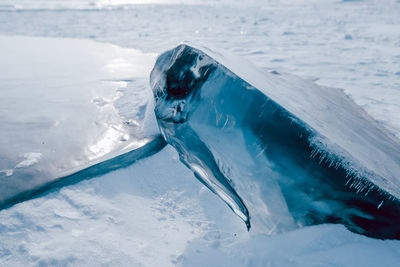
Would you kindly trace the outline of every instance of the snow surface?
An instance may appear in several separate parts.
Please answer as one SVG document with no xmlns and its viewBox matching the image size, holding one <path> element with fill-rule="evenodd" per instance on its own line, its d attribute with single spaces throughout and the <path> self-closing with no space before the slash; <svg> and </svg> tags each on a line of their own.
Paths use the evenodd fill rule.
<svg viewBox="0 0 400 267">
<path fill-rule="evenodd" d="M 0 6 L 0 10 L 61 10 L 70 9 L 77 10 L 81 9 L 88 10 L 92 10 L 120 8 L 124 8 L 128 7 L 132 5 L 155 4 L 173 5 L 180 4 L 193 4 L 198 3 L 212 2 L 212 0 L 198 1 L 200 0 L 71 0 L 67 1 L 63 0 L 34 0 L 36 1 L 28 0 L 2 0 Z"/>
<path fill-rule="evenodd" d="M 386 266 L 395 266 L 400 260 L 400 241 L 384 241 L 365 237 L 350 232 L 340 225 L 324 225 L 309 227 L 276 236 L 248 233 L 243 223 L 214 195 L 202 186 L 185 166 L 179 162 L 177 154 L 172 147 L 168 147 L 159 153 L 121 170 L 65 188 L 42 197 L 22 203 L 0 212 L 0 265 L 7 266 L 171 266 L 179 265 L 194 266 L 378 266 L 384 262 Z"/>
<path fill-rule="evenodd" d="M 51 193 L 0 212 L 0 266 L 77 266 L 81 265 L 144 266 L 166 266 L 171 265 L 202 266 L 206 263 L 213 266 L 397 266 L 400 259 L 400 242 L 396 241 L 371 239 L 349 232 L 341 225 L 323 225 L 304 228 L 276 236 L 248 233 L 240 220 L 214 195 L 204 188 L 178 160 L 177 154 L 169 147 L 161 152 L 126 168 Z M 147 53 L 161 53 L 185 39 L 241 55 L 265 69 L 283 71 L 314 80 L 323 85 L 340 87 L 380 123 L 400 138 L 400 16 L 400 2 L 395 0 L 379 1 L 304 0 L 300 1 L 277 0 L 265 1 L 225 1 L 178 5 L 161 5 L 157 4 L 95 8 L 78 7 L 74 4 L 64 6 L 14 7 L 9 4 L 30 4 L 62 1 L 1 1 L 0 34 L 57 37 L 86 38 L 141 50 Z M 8 55 L 1 50 L 0 57 Z"/>
</svg>

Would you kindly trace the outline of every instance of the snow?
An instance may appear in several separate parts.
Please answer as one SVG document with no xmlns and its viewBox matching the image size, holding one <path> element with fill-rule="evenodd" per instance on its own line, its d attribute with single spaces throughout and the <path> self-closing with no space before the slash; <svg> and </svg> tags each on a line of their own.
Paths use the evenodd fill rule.
<svg viewBox="0 0 400 267">
<path fill-rule="evenodd" d="M 27 153 L 23 155 L 24 160 L 18 163 L 15 167 L 16 168 L 22 168 L 31 166 L 39 162 L 42 156 L 42 154 L 40 153 L 30 152 L 32 153 Z"/>
<path fill-rule="evenodd" d="M 171 148 L 126 169 L 69 187 L 36 199 L 22 203 L 1 212 L 0 236 L 1 265 L 13 266 L 30 265 L 101 265 L 136 266 L 140 265 L 151 266 L 167 266 L 184 252 L 187 241 L 199 237 L 200 233 L 206 230 L 209 223 L 202 213 L 199 203 L 190 197 L 199 193 L 200 186 L 190 175 L 189 171 L 177 161 L 176 156 Z M 173 168 L 176 172 L 164 173 L 167 168 Z"/>
<path fill-rule="evenodd" d="M 210 192 L 194 179 L 190 171 L 178 161 L 178 156 L 172 147 L 168 147 L 161 152 L 128 167 L 60 190 L 32 200 L 21 203 L 0 212 L 0 264 L 7 266 L 68 266 L 85 265 L 96 266 L 100 265 L 135 266 L 202 266 L 206 264 L 212 266 L 374 266 L 383 262 L 388 266 L 395 266 L 400 259 L 400 241 L 384 241 L 365 237 L 350 232 L 340 225 L 323 225 L 308 227 L 287 233 L 273 236 L 246 231 L 244 225 Z"/>
<path fill-rule="evenodd" d="M 362 236 L 352 235 L 341 226 L 337 225 L 320 225 L 306 228 L 276 236 L 259 235 L 250 238 L 244 242 L 239 242 L 227 245 L 225 248 L 206 246 L 205 242 L 199 241 L 188 246 L 184 262 L 184 266 L 205 266 L 209 265 L 222 266 L 378 266 L 383 263 L 382 258 L 387 266 L 396 266 L 399 258 L 399 251 L 395 241 L 388 241 L 372 240 Z"/>
<path fill-rule="evenodd" d="M 214 195 L 201 185 L 179 161 L 176 152 L 169 147 L 159 153 L 123 169 L 49 193 L 0 211 L 0 266 L 85 266 L 89 265 L 152 266 L 198 266 L 204 263 L 214 266 L 396 266 L 400 259 L 400 241 L 372 239 L 352 233 L 339 225 L 324 225 L 307 227 L 286 233 L 272 236 L 247 231 L 242 222 Z M 316 0 L 292 1 L 225 1 L 178 5 L 140 4 L 129 6 L 87 7 L 87 3 L 97 1 L 81 1 L 83 7 L 74 0 L 58 8 L 53 3 L 66 1 L 21 1 L 1 1 L 0 34 L 82 39 L 87 39 L 119 45 L 113 48 L 125 54 L 123 47 L 137 49 L 150 56 L 173 47 L 183 40 L 189 40 L 245 57 L 265 70 L 292 73 L 328 86 L 340 87 L 381 124 L 398 137 L 400 132 L 399 78 L 400 66 L 399 25 L 400 2 L 394 0 L 380 1 L 367 0 L 363 1 Z M 136 109 L 145 96 L 133 91 L 129 98 L 132 102 L 119 98 L 119 104 L 128 115 L 131 107 Z M 17 153 L 18 159 L 8 167 L 0 168 L 4 175 L 24 159 L 24 153 L 42 153 L 33 149 Z M 40 74 L 39 69 L 23 68 L 15 73 L 13 78 Z M 106 97 L 90 98 L 100 106 L 106 106 L 115 99 L 113 94 Z M 13 57 L 13 51 L 1 49 L 1 64 L 13 64 L 4 57 Z M 133 64 L 131 60 L 115 60 L 108 69 Z M 78 40 L 48 38 L 47 42 L 65 42 L 64 47 Z M 146 85 L 140 81 L 134 81 L 124 94 Z M 90 47 L 107 46 L 106 50 L 111 49 L 109 45 L 83 40 Z M 115 84 L 111 81 L 113 90 L 125 82 L 120 76 Z M 49 2 L 49 7 L 35 4 Z M 0 87 L 5 87 L 5 81 L 1 78 Z M 154 121 L 148 123 L 149 128 L 155 127 Z M 68 62 L 67 56 L 58 62 Z M 2 117 L 6 102 L 2 102 Z M 142 71 L 148 74 L 150 66 Z M 95 57 L 102 56 L 94 50 Z"/>
<path fill-rule="evenodd" d="M 190 0 L 123 0 L 71 0 L 67 1 L 61 0 L 37 0 L 33 1 L 29 0 L 3 0 L 0 6 L 0 10 L 66 10 L 64 9 L 83 10 L 81 9 L 88 10 L 111 9 L 115 8 L 128 7 L 133 5 L 154 4 L 173 5 L 180 4 L 188 4 L 203 3 L 208 1 Z M 209 3 L 213 1 L 208 0 Z"/>
</svg>

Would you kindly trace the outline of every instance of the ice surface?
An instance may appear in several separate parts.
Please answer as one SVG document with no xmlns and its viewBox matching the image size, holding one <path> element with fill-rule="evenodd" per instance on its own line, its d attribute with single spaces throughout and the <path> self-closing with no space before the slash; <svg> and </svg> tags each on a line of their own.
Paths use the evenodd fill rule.
<svg viewBox="0 0 400 267">
<path fill-rule="evenodd" d="M 400 242 L 367 238 L 350 232 L 340 225 L 309 226 L 279 235 L 271 236 L 255 233 L 256 225 L 253 220 L 252 230 L 248 233 L 243 223 L 213 194 L 194 179 L 193 174 L 178 161 L 176 154 L 169 146 L 161 152 L 132 166 L 54 192 L 0 211 L 0 266 L 86 266 L 90 265 L 131 266 L 377 266 L 396 266 L 400 259 Z M 165 51 L 183 40 L 189 40 L 236 54 L 248 59 L 267 71 L 289 72 L 308 79 L 318 80 L 318 84 L 342 88 L 365 110 L 394 134 L 400 137 L 400 47 L 400 2 L 396 0 L 372 0 L 352 1 L 333 0 L 209 1 L 201 1 L 192 6 L 188 0 L 182 5 L 149 5 L 96 6 L 97 0 L 68 1 L 46 0 L 1 0 L 0 35 L 82 38 L 133 48 L 152 53 Z M 134 106 L 124 102 L 126 108 Z M 315 207 L 323 208 L 320 202 Z"/>
<path fill-rule="evenodd" d="M 147 145 L 157 149 L 156 143 L 161 144 L 159 139 L 149 136 L 158 132 L 144 126 L 146 105 L 151 95 L 146 88 L 147 74 L 154 61 L 154 54 L 145 54 L 133 49 L 124 49 L 111 45 L 101 44 L 86 40 L 73 40 L 30 37 L 0 37 L 0 97 L 1 101 L 0 114 L 0 207 L 27 197 L 29 190 L 36 189 L 56 179 L 70 175 L 93 165 Z M 98 175 L 106 170 L 105 165 L 97 166 Z M 132 153 L 124 161 L 134 160 Z M 119 166 L 124 160 L 120 158 Z M 96 172 L 92 169 L 92 176 Z"/>
<path fill-rule="evenodd" d="M 224 200 L 249 227 L 249 211 L 259 228 L 265 227 L 270 231 L 279 231 L 291 229 L 296 226 L 326 222 L 342 222 L 353 231 L 381 238 L 400 238 L 399 222 L 400 200 L 400 144 L 398 139 L 388 133 L 353 102 L 339 89 L 323 87 L 291 75 L 277 72 L 264 73 L 243 60 L 213 52 L 205 48 L 200 49 L 187 44 L 183 44 L 159 56 L 151 75 L 151 83 L 156 101 L 155 111 L 161 131 L 167 141 L 177 149 L 183 162 L 195 173 L 196 177 Z"/>
</svg>

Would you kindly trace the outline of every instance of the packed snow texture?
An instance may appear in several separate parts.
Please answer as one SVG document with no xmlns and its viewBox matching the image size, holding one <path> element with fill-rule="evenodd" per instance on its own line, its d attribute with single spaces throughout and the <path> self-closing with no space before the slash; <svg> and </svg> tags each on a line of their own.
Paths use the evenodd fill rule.
<svg viewBox="0 0 400 267">
<path fill-rule="evenodd" d="M 63 0 L 34 0 L 36 1 L 28 0 L 2 0 L 2 2 L 0 5 L 0 10 L 61 10 L 65 9 L 80 10 L 96 10 L 118 8 L 122 8 L 129 7 L 130 5 L 153 4 L 164 4 L 168 5 L 183 4 L 192 4 L 204 2 L 208 2 L 205 0 L 201 1 L 197 0 L 71 0 L 67 1 Z"/>
<path fill-rule="evenodd" d="M 70 186 L 0 212 L 0 265 L 11 266 L 97 265 L 144 266 L 202 266 L 207 265 L 214 266 L 396 266 L 400 260 L 400 241 L 378 240 L 354 234 L 339 225 L 324 225 L 307 227 L 284 234 L 269 236 L 262 233 L 247 232 L 242 222 L 218 199 L 195 179 L 190 171 L 181 164 L 172 148 L 168 147 L 153 157 L 145 159 L 131 166 L 94 179 Z M 97 1 L 53 1 L 49 0 L 17 1 L 5 0 L 0 3 L 0 34 L 89 39 L 142 50 L 146 53 L 160 53 L 175 46 L 184 39 L 243 56 L 266 70 L 292 73 L 328 86 L 340 87 L 381 124 L 400 138 L 400 90 L 400 16 L 400 2 L 395 0 L 377 1 L 306 0 L 298 1 L 277 0 L 265 1 L 185 1 L 185 5 L 167 4 L 111 5 L 96 6 Z M 25 151 L 19 162 L 40 158 L 32 155 L 25 157 Z M 11 56 L 0 50 L 0 57 Z M 19 71 L 16 76 L 27 75 Z M 136 104 L 127 107 L 135 108 Z"/>
<path fill-rule="evenodd" d="M 174 266 L 327 266 L 377 266 L 384 262 L 386 266 L 395 266 L 400 260 L 400 241 L 384 241 L 365 237 L 350 232 L 340 225 L 322 225 L 310 227 L 275 236 L 251 232 L 247 232 L 242 222 L 236 218 L 224 204 L 198 182 L 184 165 L 179 162 L 177 153 L 170 146 L 155 155 L 138 162 L 127 168 L 74 185 L 33 200 L 18 204 L 9 209 L 0 212 L 0 264 L 6 266 Z"/>
</svg>

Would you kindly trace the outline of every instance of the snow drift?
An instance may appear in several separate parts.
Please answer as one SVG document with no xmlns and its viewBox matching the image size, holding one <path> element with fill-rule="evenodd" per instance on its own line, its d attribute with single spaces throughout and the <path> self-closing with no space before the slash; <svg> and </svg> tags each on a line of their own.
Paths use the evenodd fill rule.
<svg viewBox="0 0 400 267">
<path fill-rule="evenodd" d="M 248 63 L 231 55 L 227 56 L 188 44 L 183 44 L 159 56 L 150 78 L 155 100 L 155 112 L 160 129 L 167 142 L 175 147 L 183 163 L 192 170 L 198 179 L 227 203 L 230 208 L 250 227 L 250 216 L 253 230 L 263 232 L 282 232 L 304 225 L 326 223 L 342 223 L 352 231 L 379 238 L 400 238 L 400 178 L 400 145 L 399 140 L 389 134 L 339 89 L 320 86 L 292 75 L 277 72 L 265 73 Z"/>
</svg>

